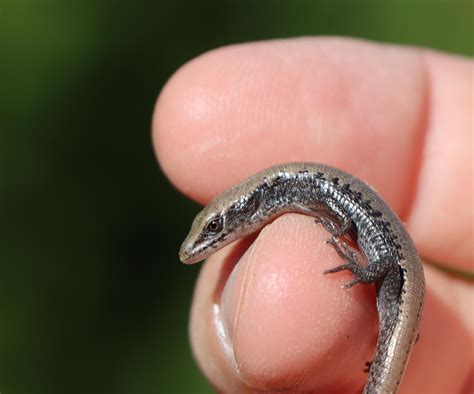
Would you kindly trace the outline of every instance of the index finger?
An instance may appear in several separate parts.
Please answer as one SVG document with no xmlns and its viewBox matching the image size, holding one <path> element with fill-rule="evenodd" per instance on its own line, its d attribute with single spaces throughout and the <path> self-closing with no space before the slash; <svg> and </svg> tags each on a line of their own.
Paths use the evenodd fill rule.
<svg viewBox="0 0 474 394">
<path fill-rule="evenodd" d="M 330 164 L 350 172 L 374 186 L 406 223 L 424 259 L 468 267 L 472 262 L 472 242 L 459 242 L 463 234 L 473 235 L 472 183 L 472 134 L 469 127 L 469 90 L 472 67 L 469 61 L 419 50 L 334 39 L 304 39 L 239 45 L 216 50 L 197 58 L 178 71 L 162 92 L 154 116 L 154 139 L 161 166 L 176 186 L 194 199 L 205 202 L 231 185 L 256 172 L 273 164 L 291 161 L 312 161 Z"/>
</svg>

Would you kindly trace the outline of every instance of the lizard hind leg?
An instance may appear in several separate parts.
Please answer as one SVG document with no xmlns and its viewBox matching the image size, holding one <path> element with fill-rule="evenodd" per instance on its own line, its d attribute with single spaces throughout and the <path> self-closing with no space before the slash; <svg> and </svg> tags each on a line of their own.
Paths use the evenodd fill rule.
<svg viewBox="0 0 474 394">
<path fill-rule="evenodd" d="M 333 246 L 336 252 L 344 261 L 344 263 L 335 267 L 324 271 L 324 274 L 330 274 L 345 270 L 349 271 L 354 275 L 354 279 L 341 287 L 348 289 L 359 283 L 363 283 L 367 284 L 376 282 L 386 276 L 388 265 L 383 262 L 379 262 L 365 266 L 360 263 L 357 253 L 348 247 L 346 243 L 338 240 L 334 237 L 332 237 L 326 242 Z"/>
<path fill-rule="evenodd" d="M 353 250 L 349 248 L 345 242 L 339 241 L 333 236 L 326 241 L 333 246 L 336 252 L 344 261 L 344 263 L 340 265 L 330 269 L 324 271 L 325 275 L 342 271 L 347 270 L 351 272 L 355 277 L 352 281 L 341 286 L 346 289 L 350 289 L 351 288 L 358 283 L 369 283 L 373 282 L 371 276 L 367 277 L 366 273 L 367 267 L 362 266 L 359 260 L 357 253 Z"/>
</svg>

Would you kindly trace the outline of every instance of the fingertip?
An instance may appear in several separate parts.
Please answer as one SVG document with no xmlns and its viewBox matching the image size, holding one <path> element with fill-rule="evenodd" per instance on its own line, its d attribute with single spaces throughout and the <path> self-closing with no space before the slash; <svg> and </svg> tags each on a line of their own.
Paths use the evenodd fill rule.
<svg viewBox="0 0 474 394">
<path fill-rule="evenodd" d="M 206 53 L 183 66 L 168 82 L 158 100 L 153 123 L 155 146 L 162 168 L 177 187 L 193 198 L 203 202 L 247 176 L 273 164 L 292 161 L 310 161 L 323 162 L 353 172 L 380 188 L 398 210 L 405 209 L 408 200 L 406 191 L 412 179 L 411 173 L 416 155 L 420 111 L 425 93 L 419 58 L 415 51 L 354 40 L 323 37 L 268 41 L 229 46 Z M 370 163 L 361 163 L 360 157 L 371 157 Z M 396 179 L 398 184 L 394 187 L 390 179 Z"/>
</svg>

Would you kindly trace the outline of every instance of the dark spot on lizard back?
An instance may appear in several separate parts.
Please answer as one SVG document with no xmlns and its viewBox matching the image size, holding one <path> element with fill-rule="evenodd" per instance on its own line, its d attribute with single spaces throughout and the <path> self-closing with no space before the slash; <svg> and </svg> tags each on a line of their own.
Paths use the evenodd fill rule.
<svg viewBox="0 0 474 394">
<path fill-rule="evenodd" d="M 344 183 L 342 187 L 344 191 L 348 192 L 348 193 L 352 194 L 351 185 L 348 183 Z"/>
<path fill-rule="evenodd" d="M 375 210 L 374 210 L 372 214 L 374 217 L 381 217 L 383 215 L 382 212 Z"/>
</svg>

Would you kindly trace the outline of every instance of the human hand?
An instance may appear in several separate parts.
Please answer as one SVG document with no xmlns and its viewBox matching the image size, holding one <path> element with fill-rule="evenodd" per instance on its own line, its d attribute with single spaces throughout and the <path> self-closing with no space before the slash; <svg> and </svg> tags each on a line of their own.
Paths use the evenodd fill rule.
<svg viewBox="0 0 474 394">
<path fill-rule="evenodd" d="M 464 59 L 423 50 L 331 38 L 306 38 L 239 45 L 220 49 L 197 58 L 178 71 L 161 93 L 154 116 L 154 141 L 162 168 L 181 191 L 202 203 L 246 177 L 273 164 L 292 161 L 310 161 L 326 163 L 345 170 L 369 182 L 404 220 L 422 258 L 460 269 L 472 269 L 473 253 L 472 123 L 471 112 L 472 63 Z M 197 284 L 192 307 L 190 333 L 195 358 L 212 384 L 221 392 L 282 391 L 353 392 L 362 387 L 366 378 L 364 363 L 372 358 L 378 331 L 373 287 L 360 285 L 346 292 L 339 285 L 348 281 L 349 273 L 323 278 L 322 272 L 341 263 L 338 257 L 324 241 L 328 234 L 309 217 L 287 214 L 266 227 L 255 240 L 243 240 L 220 251 L 206 262 Z M 427 296 L 420 334 L 400 392 L 460 393 L 472 390 L 469 380 L 473 364 L 472 285 L 425 265 Z"/>
</svg>

